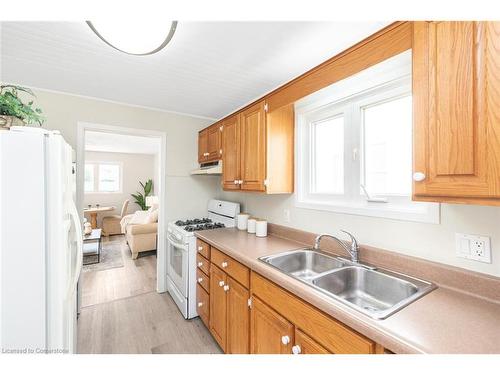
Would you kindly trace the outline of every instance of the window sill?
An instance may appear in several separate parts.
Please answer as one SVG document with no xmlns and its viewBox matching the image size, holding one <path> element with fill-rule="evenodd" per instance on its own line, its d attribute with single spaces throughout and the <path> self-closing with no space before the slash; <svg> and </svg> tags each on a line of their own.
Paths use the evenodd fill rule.
<svg viewBox="0 0 500 375">
<path fill-rule="evenodd" d="M 388 203 L 352 202 L 323 202 L 300 200 L 296 200 L 295 206 L 299 208 L 310 209 L 333 212 L 337 213 L 371 217 L 376 217 L 404 221 L 420 222 L 436 224 L 440 224 L 440 203 L 413 202 L 407 205 L 402 204 Z"/>
</svg>

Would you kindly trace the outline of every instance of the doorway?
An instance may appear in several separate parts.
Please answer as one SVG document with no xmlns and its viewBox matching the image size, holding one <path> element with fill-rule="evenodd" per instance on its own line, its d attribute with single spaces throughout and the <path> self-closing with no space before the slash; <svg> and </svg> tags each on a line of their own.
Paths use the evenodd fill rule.
<svg viewBox="0 0 500 375">
<path fill-rule="evenodd" d="M 166 224 L 165 186 L 166 182 L 166 133 L 159 131 L 147 130 L 136 128 L 116 126 L 83 122 L 79 122 L 77 126 L 78 139 L 77 144 L 77 206 L 80 212 L 80 216 L 84 218 L 84 204 L 90 204 L 85 193 L 85 184 L 89 185 L 89 178 L 85 179 L 86 159 L 86 146 L 89 152 L 89 141 L 93 140 L 98 143 L 101 150 L 105 151 L 107 147 L 118 146 L 118 143 L 124 143 L 129 148 L 133 143 L 135 148 L 147 148 L 156 147 L 153 178 L 154 188 L 154 196 L 158 198 L 158 209 L 156 255 L 156 284 L 155 288 L 158 293 L 166 292 L 166 265 L 167 251 L 165 234 L 163 229 Z M 98 178 L 98 168 L 95 156 L 94 163 L 87 163 L 87 169 L 94 167 L 97 171 L 93 177 Z M 120 186 L 125 181 L 106 181 L 110 185 Z M 112 167 L 102 168 L 102 170 L 111 173 Z M 121 144 L 114 151 L 120 150 L 125 145 Z M 131 204 L 135 204 L 134 198 L 130 197 Z M 123 142 L 113 142 L 114 137 Z M 117 162 L 115 167 L 119 171 L 119 162 Z M 111 208 L 111 206 L 100 206 L 100 208 Z M 92 181 L 97 187 L 99 182 Z M 134 208 L 139 209 L 138 205 Z M 101 164 L 105 164 L 104 160 Z M 130 211 L 134 211 L 133 207 Z"/>
</svg>

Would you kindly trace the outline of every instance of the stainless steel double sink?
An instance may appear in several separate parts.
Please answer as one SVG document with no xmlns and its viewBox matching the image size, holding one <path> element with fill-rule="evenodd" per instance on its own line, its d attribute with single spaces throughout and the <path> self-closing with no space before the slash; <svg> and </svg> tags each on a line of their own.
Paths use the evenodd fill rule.
<svg viewBox="0 0 500 375">
<path fill-rule="evenodd" d="M 384 319 L 436 288 L 432 283 L 388 270 L 373 267 L 360 263 L 355 263 L 339 257 L 335 257 L 320 251 L 307 248 L 261 257 L 259 259 L 286 274 L 305 283 L 315 289 L 375 319 Z"/>
</svg>

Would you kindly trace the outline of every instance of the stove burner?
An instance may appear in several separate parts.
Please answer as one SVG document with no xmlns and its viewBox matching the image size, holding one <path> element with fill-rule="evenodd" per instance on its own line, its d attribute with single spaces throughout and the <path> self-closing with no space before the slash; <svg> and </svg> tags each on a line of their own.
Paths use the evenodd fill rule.
<svg viewBox="0 0 500 375">
<path fill-rule="evenodd" d="M 179 220 L 174 223 L 178 226 L 187 226 L 203 224 L 207 224 L 212 222 L 212 220 L 208 218 L 197 218 L 193 219 L 189 219 L 184 221 L 183 220 Z"/>
<path fill-rule="evenodd" d="M 217 223 L 207 222 L 203 224 L 193 224 L 185 226 L 184 229 L 185 230 L 189 232 L 193 232 L 196 231 L 214 229 L 219 228 L 223 228 L 226 226 L 222 223 Z"/>
</svg>

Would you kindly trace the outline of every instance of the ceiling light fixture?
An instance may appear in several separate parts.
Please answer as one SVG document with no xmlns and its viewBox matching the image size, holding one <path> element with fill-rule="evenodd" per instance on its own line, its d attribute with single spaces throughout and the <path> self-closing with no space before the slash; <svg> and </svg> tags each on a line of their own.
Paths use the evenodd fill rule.
<svg viewBox="0 0 500 375">
<path fill-rule="evenodd" d="M 115 49 L 130 55 L 150 55 L 160 51 L 170 42 L 175 32 L 177 25 L 177 21 L 156 21 L 150 19 L 144 22 L 114 21 L 103 22 L 89 21 L 85 21 L 88 25 L 97 36 L 107 44 Z"/>
</svg>

